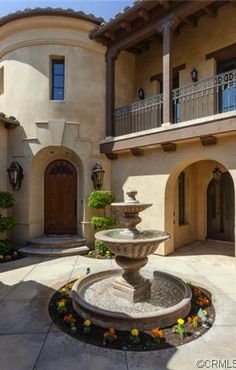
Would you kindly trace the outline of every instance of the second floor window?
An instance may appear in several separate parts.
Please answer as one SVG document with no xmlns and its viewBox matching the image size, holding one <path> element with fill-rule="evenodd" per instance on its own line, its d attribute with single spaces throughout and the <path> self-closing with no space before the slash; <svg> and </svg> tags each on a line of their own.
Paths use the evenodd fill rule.
<svg viewBox="0 0 236 370">
<path fill-rule="evenodd" d="M 51 99 L 54 100 L 64 100 L 64 91 L 65 71 L 65 65 L 64 58 L 60 58 L 55 59 L 52 59 L 51 64 L 52 71 L 51 72 Z"/>
</svg>

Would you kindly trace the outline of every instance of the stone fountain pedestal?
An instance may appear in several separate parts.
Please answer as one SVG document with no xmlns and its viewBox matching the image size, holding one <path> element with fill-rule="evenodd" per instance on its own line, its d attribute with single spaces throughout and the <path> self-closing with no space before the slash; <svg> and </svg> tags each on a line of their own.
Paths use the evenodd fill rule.
<svg viewBox="0 0 236 370">
<path fill-rule="evenodd" d="M 146 265 L 148 261 L 147 257 L 132 259 L 127 257 L 117 256 L 116 259 L 116 263 L 121 266 L 124 272 L 121 277 L 117 278 L 113 284 L 114 294 L 118 297 L 124 298 L 134 303 L 147 299 L 150 297 L 151 288 L 151 284 L 149 280 L 145 278 L 139 273 L 139 269 L 140 269 Z"/>
</svg>

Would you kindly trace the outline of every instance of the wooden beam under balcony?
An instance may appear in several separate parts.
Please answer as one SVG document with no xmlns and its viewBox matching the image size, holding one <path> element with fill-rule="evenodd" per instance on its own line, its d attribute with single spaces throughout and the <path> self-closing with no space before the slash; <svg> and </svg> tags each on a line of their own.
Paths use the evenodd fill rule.
<svg viewBox="0 0 236 370">
<path fill-rule="evenodd" d="M 141 149 L 137 147 L 136 148 L 132 148 L 131 151 L 131 153 L 135 156 L 143 156 L 144 155 L 144 151 Z"/>
<path fill-rule="evenodd" d="M 117 160 L 118 159 L 118 155 L 115 153 L 105 153 L 106 157 L 110 160 Z"/>
<path fill-rule="evenodd" d="M 163 151 L 168 152 L 172 151 L 176 151 L 177 144 L 176 146 L 176 144 L 171 142 L 166 142 L 168 143 L 162 143 L 161 146 L 163 150 Z"/>
<path fill-rule="evenodd" d="M 217 144 L 217 140 L 216 136 L 210 135 L 206 135 L 208 136 L 204 136 L 200 137 L 201 143 L 204 146 L 210 145 L 214 145 Z"/>
</svg>

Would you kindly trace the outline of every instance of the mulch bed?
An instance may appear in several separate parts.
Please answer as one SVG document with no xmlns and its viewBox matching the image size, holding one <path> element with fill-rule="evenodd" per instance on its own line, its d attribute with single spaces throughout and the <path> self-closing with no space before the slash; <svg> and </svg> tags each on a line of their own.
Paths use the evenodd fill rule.
<svg viewBox="0 0 236 370">
<path fill-rule="evenodd" d="M 25 257 L 22 253 L 17 251 L 13 249 L 7 254 L 5 255 L 0 255 L 0 263 L 4 263 L 11 262 L 16 260 L 21 259 Z"/>
<path fill-rule="evenodd" d="M 116 330 L 117 339 L 111 343 L 104 344 L 104 333 L 108 330 L 94 325 L 89 326 L 89 333 L 84 333 L 84 319 L 77 314 L 72 305 L 72 301 L 70 297 L 70 290 L 74 282 L 72 282 L 63 286 L 63 287 L 52 296 L 49 305 L 49 312 L 52 320 L 56 326 L 69 335 L 78 340 L 93 345 L 113 349 L 131 351 L 155 351 L 174 347 L 182 345 L 192 341 L 198 338 L 207 332 L 213 324 L 215 319 L 215 310 L 211 300 L 211 294 L 204 289 L 191 285 L 190 284 L 193 294 L 191 311 L 185 321 L 184 326 L 186 330 L 186 336 L 182 337 L 172 331 L 173 326 L 162 329 L 164 334 L 163 338 L 157 343 L 150 332 L 140 332 L 139 335 L 140 343 L 133 343 L 130 338 L 130 332 Z M 199 320 L 199 324 L 196 328 L 188 322 L 188 317 L 193 317 L 198 314 L 200 308 L 207 311 L 207 321 Z M 73 323 L 73 327 L 64 320 L 64 317 L 71 314 L 74 321 Z M 60 313 L 58 309 L 58 302 L 65 299 L 65 308 Z M 201 302 L 199 303 L 199 297 Z"/>
</svg>

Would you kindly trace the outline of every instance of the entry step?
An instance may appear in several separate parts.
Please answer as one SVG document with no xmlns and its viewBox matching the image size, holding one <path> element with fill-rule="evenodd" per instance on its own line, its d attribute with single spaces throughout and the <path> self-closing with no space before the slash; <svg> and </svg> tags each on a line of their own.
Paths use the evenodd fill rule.
<svg viewBox="0 0 236 370">
<path fill-rule="evenodd" d="M 61 249 L 70 248 L 76 248 L 81 246 L 86 245 L 86 239 L 83 238 L 78 235 L 75 235 L 71 236 L 42 236 L 34 238 L 28 241 L 27 244 L 29 247 L 46 248 L 52 249 L 53 248 L 58 248 L 56 249 L 63 248 Z"/>
<path fill-rule="evenodd" d="M 86 246 L 82 246 L 70 248 L 66 247 L 67 248 L 62 248 L 60 245 L 60 248 L 52 247 L 54 248 L 48 248 L 50 247 L 45 248 L 33 246 L 28 246 L 20 249 L 18 250 L 25 255 L 51 257 L 61 257 L 78 255 L 87 254 L 88 250 L 90 249 Z"/>
</svg>

